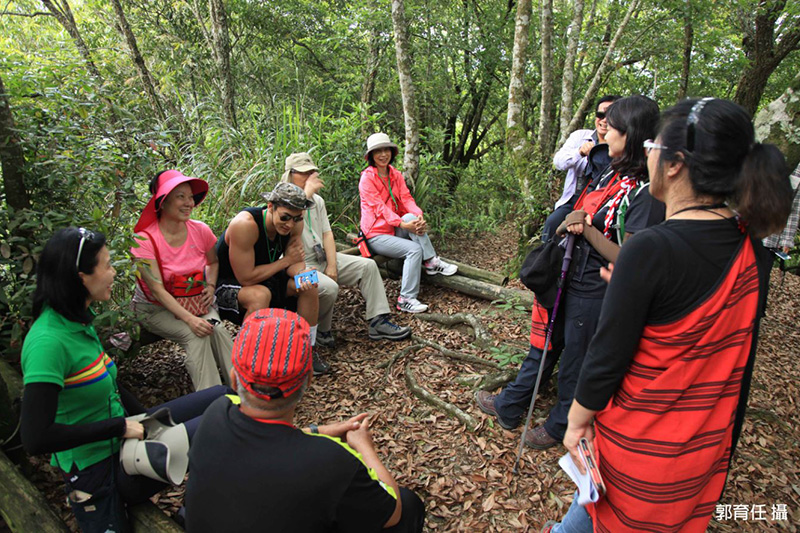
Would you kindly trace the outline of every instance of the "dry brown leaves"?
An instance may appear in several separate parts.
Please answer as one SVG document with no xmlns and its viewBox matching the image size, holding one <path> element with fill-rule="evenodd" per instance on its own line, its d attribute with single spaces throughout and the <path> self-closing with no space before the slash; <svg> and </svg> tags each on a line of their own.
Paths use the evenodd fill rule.
<svg viewBox="0 0 800 533">
<path fill-rule="evenodd" d="M 486 373 L 486 369 L 443 357 L 428 347 L 395 362 L 384 379 L 384 370 L 375 367 L 411 342 L 371 342 L 366 335 L 363 300 L 357 290 L 342 289 L 333 324 L 338 348 L 323 353 L 333 365 L 334 373 L 315 379 L 299 409 L 297 425 L 340 420 L 365 411 L 372 414 L 375 441 L 381 456 L 401 484 L 411 488 L 424 498 L 428 513 L 426 525 L 430 531 L 537 531 L 546 520 L 563 517 L 575 491 L 556 463 L 563 451 L 560 446 L 542 453 L 525 449 L 519 475 L 511 474 L 521 431 L 504 431 L 474 406 L 471 387 L 457 383 L 458 376 Z M 722 504 L 765 505 L 768 521 L 712 521 L 710 531 L 795 530 L 800 518 L 799 450 L 800 424 L 797 413 L 800 342 L 800 277 L 788 276 L 780 289 L 778 273 L 774 273 L 768 313 L 764 319 L 747 419 Z M 161 342 L 132 361 L 120 363 L 121 380 L 141 397 L 145 405 L 153 405 L 190 391 L 179 348 Z M 527 344 L 529 317 L 522 313 L 499 310 L 485 302 L 424 285 L 419 299 L 431 305 L 430 311 L 443 313 L 470 312 L 480 316 L 495 339 L 506 343 Z M 517 238 L 510 228 L 497 235 L 448 239 L 448 249 L 443 254 L 481 267 L 499 270 L 515 251 Z M 409 363 L 422 386 L 482 421 L 476 432 L 470 433 L 450 418 L 414 397 L 405 386 L 402 368 Z M 398 322 L 448 348 L 488 357 L 471 346 L 468 331 L 446 329 L 405 315 L 394 314 Z M 50 474 L 49 481 L 37 480 L 66 514 L 60 480 Z M 158 505 L 173 513 L 181 503 L 181 489 L 171 489 L 158 496 Z M 772 504 L 787 504 L 788 518 L 783 521 L 770 521 Z M 539 403 L 534 418 L 544 417 L 554 400 L 552 392 Z M 390 302 L 398 296 L 398 281 L 385 281 Z M 40 460 L 40 478 L 46 477 Z"/>
</svg>

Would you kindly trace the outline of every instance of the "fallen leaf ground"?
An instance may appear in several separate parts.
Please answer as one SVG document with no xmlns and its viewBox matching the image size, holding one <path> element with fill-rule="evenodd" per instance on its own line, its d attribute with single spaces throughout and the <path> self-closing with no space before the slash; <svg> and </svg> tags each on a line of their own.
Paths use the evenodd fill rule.
<svg viewBox="0 0 800 533">
<path fill-rule="evenodd" d="M 372 414 L 374 438 L 380 454 L 401 485 L 410 486 L 426 501 L 428 531 L 537 531 L 546 520 L 560 518 L 570 504 L 574 488 L 556 464 L 564 449 L 560 447 L 541 452 L 525 449 L 519 475 L 511 473 L 521 432 L 503 430 L 474 406 L 469 378 L 492 371 L 486 367 L 449 359 L 429 347 L 400 359 L 387 370 L 376 367 L 411 342 L 369 341 L 363 316 L 363 302 L 357 290 L 342 289 L 333 325 L 338 347 L 323 353 L 333 365 L 334 372 L 313 381 L 296 417 L 299 425 L 342 419 L 367 411 Z M 795 531 L 800 523 L 799 422 L 797 412 L 800 345 L 800 277 L 788 275 L 783 280 L 776 270 L 772 277 L 770 304 L 764 317 L 747 418 L 721 504 L 730 506 L 731 518 L 711 522 L 709 531 Z M 181 350 L 168 342 L 153 344 L 134 359 L 120 362 L 120 380 L 150 406 L 190 391 L 190 383 L 183 367 Z M 526 353 L 529 315 L 508 306 L 499 306 L 439 288 L 424 285 L 419 299 L 431 305 L 431 313 L 469 312 L 479 316 L 497 342 L 507 347 L 495 349 L 494 354 Z M 450 237 L 440 245 L 442 255 L 500 272 L 515 254 L 517 235 L 510 226 L 494 234 Z M 443 328 L 408 315 L 395 315 L 398 322 L 446 347 L 490 359 L 494 353 L 472 347 L 469 330 Z M 481 421 L 474 432 L 413 396 L 406 387 L 403 369 L 408 364 L 422 386 Z M 35 481 L 75 530 L 74 520 L 65 505 L 61 480 L 42 460 L 36 460 Z M 182 488 L 166 490 L 153 499 L 168 513 L 174 513 L 182 503 Z M 539 400 L 534 418 L 543 419 L 554 400 L 553 391 Z M 399 294 L 399 281 L 385 281 L 390 302 Z M 785 505 L 786 517 L 773 516 L 773 506 Z"/>
</svg>

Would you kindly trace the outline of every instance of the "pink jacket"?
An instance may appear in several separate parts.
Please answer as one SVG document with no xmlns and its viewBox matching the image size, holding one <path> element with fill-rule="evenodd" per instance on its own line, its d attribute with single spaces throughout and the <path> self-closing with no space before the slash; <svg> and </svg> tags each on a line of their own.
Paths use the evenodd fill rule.
<svg viewBox="0 0 800 533">
<path fill-rule="evenodd" d="M 387 186 L 386 180 L 380 178 L 376 167 L 368 166 L 361 174 L 359 186 L 361 214 L 360 226 L 368 239 L 377 235 L 395 235 L 395 229 L 402 221 L 401 217 L 407 213 L 422 216 L 423 212 L 416 204 L 406 184 L 403 175 L 391 165 L 389 166 L 390 182 Z"/>
</svg>

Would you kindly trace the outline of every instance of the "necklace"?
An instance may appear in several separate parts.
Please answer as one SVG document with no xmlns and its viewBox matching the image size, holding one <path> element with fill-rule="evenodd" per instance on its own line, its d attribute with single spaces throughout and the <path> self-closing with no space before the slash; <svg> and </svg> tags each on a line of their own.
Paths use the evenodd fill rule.
<svg viewBox="0 0 800 533">
<path fill-rule="evenodd" d="M 709 211 L 716 215 L 726 219 L 729 218 L 719 213 L 713 213 L 713 209 L 719 209 L 727 207 L 727 205 L 723 203 L 717 203 L 715 204 L 701 204 L 687 207 L 679 210 L 673 213 L 669 218 L 671 218 L 680 213 L 693 210 Z"/>
<path fill-rule="evenodd" d="M 270 243 L 269 234 L 267 229 L 266 216 L 267 209 L 262 209 L 262 222 L 264 229 L 265 234 L 265 238 L 267 246 L 268 256 L 270 260 L 270 263 L 274 263 L 276 258 L 278 257 L 282 247 L 280 239 L 276 231 L 276 240 L 277 244 L 275 248 L 273 249 Z"/>
</svg>

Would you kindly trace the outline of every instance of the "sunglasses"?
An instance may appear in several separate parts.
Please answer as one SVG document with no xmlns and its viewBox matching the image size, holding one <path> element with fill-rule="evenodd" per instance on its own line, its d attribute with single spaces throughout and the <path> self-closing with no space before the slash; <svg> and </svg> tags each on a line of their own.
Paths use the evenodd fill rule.
<svg viewBox="0 0 800 533">
<path fill-rule="evenodd" d="M 81 257 L 83 247 L 86 240 L 93 240 L 95 236 L 94 232 L 81 227 L 77 229 L 81 236 L 80 240 L 76 259 L 75 264 L 76 270 L 79 270 L 79 265 Z"/>
<path fill-rule="evenodd" d="M 602 120 L 606 118 L 607 116 L 606 112 L 602 111 L 597 111 L 595 115 L 598 120 Z"/>
<path fill-rule="evenodd" d="M 296 223 L 303 222 L 303 215 L 301 215 L 293 216 L 286 213 L 279 215 L 279 220 L 283 222 L 289 222 L 287 221 L 292 220 Z"/>
<path fill-rule="evenodd" d="M 643 141 L 643 146 L 647 155 L 651 154 L 650 153 L 653 149 L 664 150 L 668 150 L 668 147 L 654 142 L 650 139 Z"/>
</svg>

